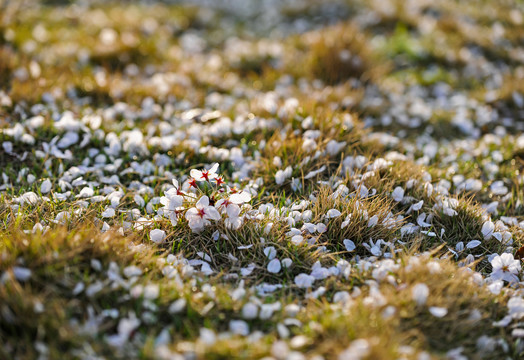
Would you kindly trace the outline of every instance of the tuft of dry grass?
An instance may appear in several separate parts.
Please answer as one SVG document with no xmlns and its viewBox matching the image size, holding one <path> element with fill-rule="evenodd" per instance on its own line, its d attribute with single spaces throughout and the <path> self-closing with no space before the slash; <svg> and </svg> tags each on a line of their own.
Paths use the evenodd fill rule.
<svg viewBox="0 0 524 360">
<path fill-rule="evenodd" d="M 368 39 L 362 29 L 350 22 L 346 22 L 324 29 L 321 31 L 311 33 L 307 35 L 308 48 L 305 63 L 305 68 L 308 74 L 312 74 L 315 78 L 323 80 L 326 84 L 333 85 L 344 82 L 351 79 L 357 79 L 361 81 L 366 81 L 377 80 L 379 75 L 385 72 L 387 66 L 378 63 L 374 58 L 368 44 Z"/>
<path fill-rule="evenodd" d="M 397 286 L 384 285 L 381 289 L 389 304 L 397 308 L 398 316 L 397 328 L 410 337 L 416 343 L 437 353 L 441 353 L 461 346 L 468 355 L 474 358 L 506 358 L 501 352 L 497 351 L 487 354 L 482 353 L 475 345 L 480 336 L 499 336 L 502 332 L 497 328 L 492 326 L 493 320 L 502 318 L 506 313 L 505 305 L 507 298 L 505 294 L 493 295 L 482 285 L 475 281 L 473 271 L 468 268 L 458 268 L 452 261 L 436 261 L 429 258 L 410 257 L 402 260 L 405 264 L 398 270 Z M 411 300 L 413 287 L 418 284 L 426 284 L 429 290 L 429 296 L 426 304 L 422 306 Z M 433 316 L 429 311 L 429 307 L 437 307 L 447 309 L 447 314 L 441 318 Z"/>
<path fill-rule="evenodd" d="M 317 195 L 317 199 L 312 209 L 314 216 L 314 222 L 326 221 L 327 227 L 327 231 L 322 236 L 319 241 L 337 252 L 347 252 L 342 241 L 346 239 L 352 240 L 357 246 L 355 253 L 361 255 L 371 255 L 368 250 L 361 245 L 367 243 L 371 240 L 375 242 L 380 239 L 387 242 L 396 240 L 399 236 L 398 231 L 403 224 L 403 221 L 396 218 L 392 213 L 393 205 L 391 199 L 378 195 L 373 196 L 366 198 L 362 198 L 358 195 L 360 192 L 360 187 L 346 197 L 335 198 L 332 191 L 326 188 L 322 188 Z M 341 215 L 333 219 L 325 220 L 325 215 L 331 208 L 340 211 Z M 373 225 L 369 222 L 376 216 L 377 218 L 377 224 Z M 349 222 L 343 229 L 341 224 L 349 219 Z M 384 251 L 390 251 L 387 247 Z"/>
</svg>

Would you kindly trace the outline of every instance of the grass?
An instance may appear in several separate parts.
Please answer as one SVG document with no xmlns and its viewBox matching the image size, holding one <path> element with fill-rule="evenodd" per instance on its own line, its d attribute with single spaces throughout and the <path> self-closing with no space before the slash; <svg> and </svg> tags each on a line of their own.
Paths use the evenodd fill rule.
<svg viewBox="0 0 524 360">
<path fill-rule="evenodd" d="M 9 358 L 15 354 L 19 358 L 29 358 L 37 355 L 40 343 L 45 343 L 50 357 L 59 353 L 73 354 L 88 345 L 101 354 L 114 354 L 114 348 L 99 339 L 115 333 L 118 323 L 110 317 L 101 317 L 91 331 L 87 331 L 92 316 L 117 307 L 120 314 L 135 313 L 141 324 L 137 333 L 131 337 L 133 346 L 143 349 L 145 356 L 153 356 L 152 340 L 161 330 L 168 329 L 173 339 L 193 338 L 202 326 L 216 331 L 227 325 L 228 313 L 233 314 L 241 308 L 244 301 L 231 300 L 229 296 L 231 285 L 217 277 L 213 289 L 207 287 L 207 294 L 195 292 L 196 288 L 163 279 L 162 269 L 167 257 L 144 245 L 132 244 L 128 238 L 109 233 L 101 234 L 96 229 L 86 227 L 70 232 L 58 229 L 43 234 L 27 235 L 15 230 L 2 239 L 2 268 L 4 285 L 0 293 L 2 300 L 2 340 L 5 345 L 3 356 Z M 419 350 L 427 346 L 434 351 L 449 350 L 449 345 L 463 345 L 470 354 L 475 354 L 474 340 L 481 335 L 495 336 L 499 330 L 488 330 L 492 321 L 503 314 L 505 295 L 495 296 L 470 280 L 471 274 L 458 268 L 450 261 L 436 261 L 427 257 L 421 258 L 400 256 L 390 273 L 396 280 L 394 285 L 390 282 L 380 282 L 379 290 L 388 306 L 396 307 L 399 317 L 385 318 L 381 315 L 386 305 L 370 305 L 371 288 L 362 285 L 363 294 L 343 306 L 333 306 L 327 301 L 310 300 L 295 317 L 307 326 L 301 333 L 311 340 L 306 341 L 306 352 L 330 356 L 341 350 L 342 345 L 361 338 L 368 339 L 372 343 L 371 354 L 377 358 L 387 358 L 400 352 L 399 344 L 409 345 Z M 259 342 L 256 347 L 247 347 L 245 340 L 235 337 L 195 350 L 198 356 L 218 358 L 236 353 L 246 357 L 267 354 L 275 338 L 276 324 L 286 314 L 278 312 L 268 320 L 257 320 L 250 322 L 253 327 L 265 329 L 267 341 Z M 426 307 L 417 307 L 410 299 L 411 286 L 421 282 L 427 283 L 431 294 L 427 306 L 447 307 L 448 315 L 441 319 L 432 318 Z M 184 318 L 170 315 L 168 309 L 172 302 L 182 298 L 187 300 L 187 309 Z M 160 291 L 157 297 L 136 296 L 138 288 L 156 287 Z M 17 266 L 32 271 L 28 280 L 15 279 Z M 330 289 L 353 290 L 355 285 L 329 282 Z M 372 273 L 354 270 L 353 275 L 362 284 Z M 143 273 L 140 277 L 120 277 L 131 267 Z M 101 280 L 112 285 L 98 292 L 93 290 Z M 295 303 L 293 297 L 284 297 L 280 300 L 282 305 Z M 212 299 L 214 306 L 209 314 L 205 303 Z M 472 320 L 469 311 L 480 311 L 480 316 Z M 78 283 L 84 284 L 85 290 L 78 295 Z M 206 289 L 206 281 L 197 287 Z"/>
</svg>

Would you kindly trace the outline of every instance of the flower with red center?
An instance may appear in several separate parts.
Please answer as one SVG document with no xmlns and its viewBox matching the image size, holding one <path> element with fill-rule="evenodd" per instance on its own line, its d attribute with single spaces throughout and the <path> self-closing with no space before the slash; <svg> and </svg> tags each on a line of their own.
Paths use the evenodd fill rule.
<svg viewBox="0 0 524 360">
<path fill-rule="evenodd" d="M 209 170 L 205 170 L 199 171 L 201 170 L 192 169 L 190 173 L 191 177 L 196 181 L 209 181 L 218 177 L 217 172 L 219 164 L 215 163 Z"/>
<path fill-rule="evenodd" d="M 221 176 L 219 176 L 215 178 L 216 184 L 218 186 L 219 186 L 225 183 L 225 182 Z"/>
<path fill-rule="evenodd" d="M 205 226 L 210 224 L 210 220 L 220 220 L 221 216 L 215 207 L 211 206 L 209 203 L 209 198 L 203 195 L 195 205 L 195 207 L 191 208 L 186 212 L 185 217 L 187 220 L 190 228 L 195 232 L 200 232 Z"/>
</svg>

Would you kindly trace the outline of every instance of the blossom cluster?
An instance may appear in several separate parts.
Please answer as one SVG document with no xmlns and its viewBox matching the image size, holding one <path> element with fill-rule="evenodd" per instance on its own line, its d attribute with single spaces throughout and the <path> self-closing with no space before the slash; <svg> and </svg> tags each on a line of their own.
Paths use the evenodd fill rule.
<svg viewBox="0 0 524 360">
<path fill-rule="evenodd" d="M 170 219 L 173 226 L 177 225 L 181 219 L 185 219 L 190 229 L 194 232 L 200 232 L 207 226 L 214 222 L 223 220 L 226 227 L 235 230 L 243 224 L 244 218 L 242 212 L 247 209 L 252 196 L 250 192 L 243 190 L 233 189 L 226 185 L 222 176 L 217 173 L 219 164 L 215 163 L 209 170 L 191 170 L 189 178 L 180 186 L 177 180 L 173 179 L 173 187 L 166 191 L 160 199 L 160 203 L 164 206 L 158 210 L 158 214 Z"/>
</svg>

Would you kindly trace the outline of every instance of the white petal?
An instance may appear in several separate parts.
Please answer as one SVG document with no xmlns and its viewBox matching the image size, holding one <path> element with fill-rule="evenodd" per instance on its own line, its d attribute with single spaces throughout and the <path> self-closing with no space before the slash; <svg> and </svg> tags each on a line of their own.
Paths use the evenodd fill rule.
<svg viewBox="0 0 524 360">
<path fill-rule="evenodd" d="M 136 194 L 134 197 L 134 200 L 136 204 L 140 207 L 144 207 L 145 205 L 145 201 L 140 195 Z"/>
<path fill-rule="evenodd" d="M 296 245 L 300 245 L 303 241 L 304 239 L 302 235 L 295 235 L 291 238 L 291 242 Z"/>
<path fill-rule="evenodd" d="M 242 307 L 242 317 L 245 319 L 255 319 L 258 315 L 258 307 L 256 304 L 249 302 Z"/>
<path fill-rule="evenodd" d="M 335 209 L 331 209 L 327 211 L 326 218 L 335 218 L 341 215 L 341 212 L 339 210 Z"/>
<path fill-rule="evenodd" d="M 246 336 L 249 335 L 249 326 L 245 321 L 241 320 L 231 320 L 229 324 L 229 328 L 232 333 L 238 335 Z"/>
<path fill-rule="evenodd" d="M 368 223 L 368 227 L 373 227 L 377 224 L 379 219 L 377 215 L 375 215 L 369 219 Z"/>
<path fill-rule="evenodd" d="M 115 216 L 115 210 L 112 208 L 108 208 L 101 214 L 103 218 L 111 218 Z"/>
<path fill-rule="evenodd" d="M 229 201 L 235 204 L 240 204 L 249 202 L 251 200 L 251 196 L 248 192 L 244 191 L 242 191 L 242 192 L 234 194 L 233 194 L 229 197 Z"/>
<path fill-rule="evenodd" d="M 24 267 L 15 266 L 14 268 L 13 266 L 13 273 L 17 281 L 26 281 L 31 277 L 32 273 L 33 272 L 29 269 Z"/>
<path fill-rule="evenodd" d="M 190 176 L 194 179 L 198 181 L 202 180 L 202 172 L 198 170 L 194 169 L 193 168 L 190 172 Z"/>
<path fill-rule="evenodd" d="M 302 273 L 295 277 L 294 282 L 295 280 L 295 284 L 301 288 L 308 288 L 312 286 L 314 281 L 315 281 L 315 278 L 312 276 Z"/>
<path fill-rule="evenodd" d="M 52 184 L 50 180 L 48 179 L 47 179 L 41 184 L 41 188 L 40 189 L 42 194 L 46 194 L 49 193 L 52 187 Z"/>
<path fill-rule="evenodd" d="M 488 220 L 489 221 L 484 222 L 481 231 L 484 237 L 484 239 L 489 239 L 492 235 L 494 231 L 495 227 L 493 222 Z"/>
<path fill-rule="evenodd" d="M 447 308 L 441 307 L 431 307 L 430 306 L 429 311 L 433 316 L 440 318 L 444 317 L 448 312 Z"/>
<path fill-rule="evenodd" d="M 357 248 L 356 247 L 355 243 L 352 240 L 346 239 L 344 240 L 343 241 L 344 245 L 347 251 L 353 251 Z"/>
<path fill-rule="evenodd" d="M 473 240 L 469 242 L 468 242 L 466 246 L 468 249 L 472 249 L 477 247 L 482 243 L 478 240 Z"/>
<path fill-rule="evenodd" d="M 240 208 L 238 205 L 234 204 L 231 204 L 227 206 L 226 210 L 229 217 L 234 218 L 238 217 L 240 213 Z"/>
<path fill-rule="evenodd" d="M 268 265 L 267 268 L 270 273 L 279 273 L 281 269 L 281 265 L 280 260 L 275 258 L 276 259 L 271 260 Z"/>
<path fill-rule="evenodd" d="M 201 197 L 196 204 L 196 208 L 199 209 L 201 209 L 205 207 L 209 206 L 209 198 L 205 195 Z"/>
<path fill-rule="evenodd" d="M 293 261 L 289 258 L 284 258 L 281 262 L 281 263 L 284 268 L 288 268 L 292 265 Z"/>
<path fill-rule="evenodd" d="M 210 173 L 208 174 L 216 174 L 217 170 L 218 170 L 219 164 L 217 163 L 215 163 L 212 167 L 208 172 Z"/>
<path fill-rule="evenodd" d="M 396 187 L 392 193 L 392 195 L 393 199 L 397 202 L 401 202 L 403 200 L 405 191 L 404 190 L 402 187 Z"/>
<path fill-rule="evenodd" d="M 426 302 L 427 298 L 429 295 L 429 289 L 426 284 L 421 283 L 417 283 L 412 289 L 412 299 L 419 305 L 424 305 Z"/>
<path fill-rule="evenodd" d="M 268 247 L 265 247 L 263 251 L 266 256 L 271 260 L 275 258 L 277 253 L 275 248 L 272 246 Z"/>
<path fill-rule="evenodd" d="M 216 220 L 220 220 L 221 218 L 221 216 L 219 212 L 214 207 L 210 206 L 208 206 L 205 211 L 206 215 L 204 216 L 209 219 Z"/>
<path fill-rule="evenodd" d="M 163 242 L 166 236 L 165 231 L 158 229 L 154 229 L 150 231 L 150 237 L 151 241 L 155 242 L 155 243 L 159 244 Z"/>
</svg>

